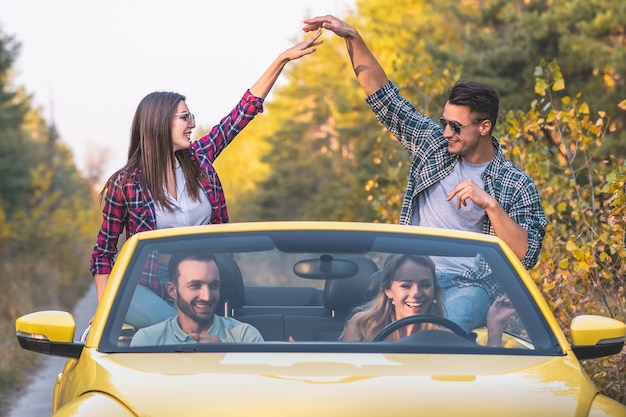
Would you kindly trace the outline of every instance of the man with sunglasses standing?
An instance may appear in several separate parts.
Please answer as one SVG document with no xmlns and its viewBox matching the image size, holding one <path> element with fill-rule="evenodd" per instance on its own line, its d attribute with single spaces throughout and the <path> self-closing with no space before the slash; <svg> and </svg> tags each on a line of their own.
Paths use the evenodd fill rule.
<svg viewBox="0 0 626 417">
<path fill-rule="evenodd" d="M 390 130 L 408 152 L 412 160 L 399 223 L 480 232 L 498 236 L 510 246 L 527 269 L 534 267 L 538 260 L 547 222 L 536 187 L 531 178 L 503 156 L 498 140 L 492 136 L 499 109 L 499 96 L 492 87 L 478 82 L 458 81 L 451 89 L 439 123 L 416 111 L 415 107 L 401 96 L 356 29 L 340 19 L 327 15 L 305 20 L 304 32 L 320 29 L 328 29 L 344 39 L 359 84 L 367 95 L 366 101 L 380 122 Z M 438 279 L 445 290 L 444 299 L 448 317 L 468 331 L 485 324 L 488 308 L 500 291 L 481 256 L 474 258 L 436 259 Z"/>
</svg>

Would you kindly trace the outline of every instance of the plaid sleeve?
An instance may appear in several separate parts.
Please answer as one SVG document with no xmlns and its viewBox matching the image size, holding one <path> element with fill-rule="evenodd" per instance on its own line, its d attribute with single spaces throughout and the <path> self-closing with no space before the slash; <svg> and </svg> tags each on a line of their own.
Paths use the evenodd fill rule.
<svg viewBox="0 0 626 417">
<path fill-rule="evenodd" d="M 235 108 L 216 125 L 212 128 L 210 132 L 199 140 L 192 144 L 192 153 L 194 150 L 199 154 L 206 155 L 210 162 L 213 162 L 221 152 L 256 115 L 258 113 L 263 112 L 263 99 L 255 96 L 248 89 Z"/>
<path fill-rule="evenodd" d="M 459 287 L 477 286 L 483 288 L 488 294 L 491 303 L 495 300 L 498 294 L 503 292 L 497 280 L 493 276 L 491 269 L 489 265 L 482 254 L 479 254 L 476 258 L 474 267 L 464 271 L 463 274 L 458 276 L 453 279 L 453 283 Z"/>
<path fill-rule="evenodd" d="M 104 203 L 102 213 L 103 220 L 92 255 L 90 269 L 92 275 L 99 274 L 109 274 L 113 266 L 114 258 L 117 253 L 117 245 L 119 237 L 122 232 L 127 221 L 127 207 L 122 189 L 116 180 L 106 191 L 104 198 Z"/>
<path fill-rule="evenodd" d="M 385 86 L 366 98 L 366 102 L 375 114 L 377 120 L 385 126 L 397 139 L 407 151 L 412 158 L 418 157 L 423 158 L 428 152 L 432 151 L 431 147 L 437 146 L 436 138 L 442 137 L 441 127 L 428 117 L 417 111 L 413 105 L 399 94 L 399 90 L 390 80 Z"/>
<path fill-rule="evenodd" d="M 447 152 L 447 142 L 443 136 L 443 132 L 440 126 L 428 117 L 418 112 L 412 104 L 400 96 L 398 88 L 389 82 L 365 100 L 375 114 L 376 118 L 389 130 L 406 150 L 411 160 L 411 165 L 409 171 L 409 178 L 402 204 L 399 222 L 403 224 L 410 224 L 415 210 L 415 196 L 422 191 L 438 181 L 449 172 L 448 168 L 454 164 L 454 156 Z"/>
<path fill-rule="evenodd" d="M 532 181 L 528 180 L 518 193 L 518 197 L 508 213 L 512 219 L 526 230 L 528 234 L 528 246 L 526 254 L 521 260 L 526 269 L 531 269 L 537 264 L 546 230 L 547 222 L 541 203 L 539 195 Z"/>
<path fill-rule="evenodd" d="M 538 261 L 544 237 L 546 232 L 547 220 L 544 213 L 539 194 L 532 179 L 518 167 L 502 157 L 499 151 L 498 168 L 490 174 L 498 180 L 488 184 L 489 191 L 513 220 L 527 231 L 528 237 L 528 244 L 526 254 L 521 260 L 526 269 L 530 269 L 535 266 Z M 489 230 L 484 230 L 485 233 L 494 234 L 493 226 L 489 224 Z"/>
</svg>

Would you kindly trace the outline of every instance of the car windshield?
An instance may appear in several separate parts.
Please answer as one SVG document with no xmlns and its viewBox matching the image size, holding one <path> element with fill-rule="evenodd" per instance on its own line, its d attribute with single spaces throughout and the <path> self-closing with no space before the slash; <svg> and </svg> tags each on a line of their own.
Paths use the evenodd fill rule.
<svg viewBox="0 0 626 417">
<path fill-rule="evenodd" d="M 495 354 L 554 355 L 561 353 L 556 341 L 520 275 L 526 273 L 510 261 L 502 249 L 494 240 L 474 238 L 469 233 L 460 237 L 442 236 L 432 233 L 402 233 L 350 230 L 262 230 L 250 232 L 211 232 L 139 239 L 127 263 L 99 345 L 99 350 L 109 352 L 244 351 L 431 352 L 436 353 L 489 351 Z M 433 289 L 426 286 L 424 298 L 412 294 L 405 306 L 423 319 L 435 317 L 435 322 L 417 321 L 398 328 L 368 340 L 345 340 L 344 333 L 346 323 L 356 311 L 391 297 L 389 282 L 400 279 L 391 274 L 385 285 L 385 263 L 391 259 L 409 259 L 419 264 L 423 258 L 431 261 L 436 271 L 447 270 L 451 279 L 469 286 L 479 283 L 489 289 L 490 303 L 497 297 L 507 297 L 515 311 L 504 321 L 501 342 L 496 346 L 489 344 L 489 330 L 485 323 L 464 333 L 445 320 L 447 307 L 442 295 L 438 311 Z M 210 333 L 226 332 L 230 336 L 219 343 L 201 343 L 196 334 L 184 330 L 196 317 L 199 322 L 222 328 Z M 411 278 L 397 290 L 410 292 Z M 215 269 L 203 259 L 206 254 L 215 264 Z M 146 295 L 151 298 L 153 304 L 145 304 Z"/>
</svg>

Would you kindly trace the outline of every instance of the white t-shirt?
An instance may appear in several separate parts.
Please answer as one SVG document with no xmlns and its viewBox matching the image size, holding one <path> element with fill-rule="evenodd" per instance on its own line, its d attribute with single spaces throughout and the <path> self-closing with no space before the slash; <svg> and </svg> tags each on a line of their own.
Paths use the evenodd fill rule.
<svg viewBox="0 0 626 417">
<path fill-rule="evenodd" d="M 189 194 L 182 169 L 177 160 L 175 172 L 176 180 L 176 190 L 177 198 L 175 198 L 165 190 L 166 195 L 174 208 L 172 212 L 162 207 L 158 204 L 155 204 L 155 212 L 157 229 L 185 226 L 200 225 L 208 224 L 212 214 L 212 207 L 205 193 L 201 189 L 199 201 L 194 201 Z"/>
</svg>

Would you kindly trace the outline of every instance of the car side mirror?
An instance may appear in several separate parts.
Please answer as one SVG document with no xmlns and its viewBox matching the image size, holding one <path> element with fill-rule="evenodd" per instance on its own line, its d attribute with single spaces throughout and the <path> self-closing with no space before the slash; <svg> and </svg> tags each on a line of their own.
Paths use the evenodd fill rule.
<svg viewBox="0 0 626 417">
<path fill-rule="evenodd" d="M 85 343 L 77 343 L 73 341 L 76 325 L 74 318 L 69 312 L 51 310 L 31 313 L 20 317 L 16 320 L 16 335 L 20 346 L 24 349 L 39 353 L 57 356 L 79 358 Z"/>
<path fill-rule="evenodd" d="M 571 347 L 579 360 L 591 359 L 618 354 L 622 349 L 626 339 L 626 324 L 622 322 L 608 317 L 593 315 L 583 315 L 575 317 L 571 322 L 570 328 L 572 344 Z"/>
</svg>

